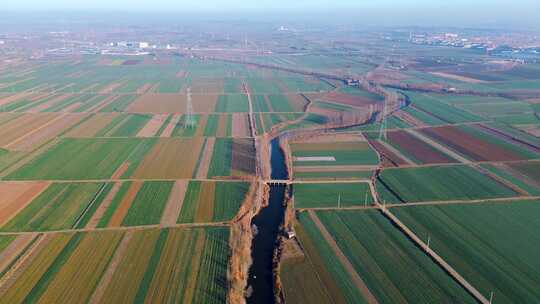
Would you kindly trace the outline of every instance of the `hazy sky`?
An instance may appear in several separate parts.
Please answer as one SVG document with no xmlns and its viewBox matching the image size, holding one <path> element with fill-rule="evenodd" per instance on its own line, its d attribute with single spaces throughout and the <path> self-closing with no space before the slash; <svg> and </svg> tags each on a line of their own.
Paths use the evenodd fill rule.
<svg viewBox="0 0 540 304">
<path fill-rule="evenodd" d="M 327 17 L 331 17 L 341 12 L 374 22 L 378 21 L 383 24 L 400 23 L 418 23 L 441 22 L 447 25 L 460 25 L 519 24 L 523 27 L 531 26 L 540 27 L 540 18 L 538 14 L 540 10 L 540 0 L 8 0 L 1 4 L 0 10 L 89 10 L 116 10 L 140 12 L 191 12 L 195 11 L 208 12 L 230 12 L 241 13 L 247 11 L 293 13 L 309 16 L 310 12 L 325 12 Z"/>
</svg>

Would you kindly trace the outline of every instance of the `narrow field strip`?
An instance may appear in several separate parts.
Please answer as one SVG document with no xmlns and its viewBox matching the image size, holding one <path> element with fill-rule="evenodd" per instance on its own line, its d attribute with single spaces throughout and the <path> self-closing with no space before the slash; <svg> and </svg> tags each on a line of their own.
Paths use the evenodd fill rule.
<svg viewBox="0 0 540 304">
<path fill-rule="evenodd" d="M 331 246 L 335 253 L 337 257 L 345 268 L 346 268 L 350 276 L 354 282 L 357 288 L 361 291 L 368 303 L 374 304 L 379 302 L 371 292 L 365 283 L 356 271 L 351 263 L 340 249 L 338 245 L 333 238 L 324 225 L 313 211 L 308 211 L 310 217 L 313 221 L 319 230 L 326 241 Z"/>
<path fill-rule="evenodd" d="M 182 209 L 183 204 L 188 186 L 188 180 L 180 180 L 175 182 L 169 197 L 161 219 L 160 224 L 166 227 L 175 225 L 178 218 Z"/>
</svg>

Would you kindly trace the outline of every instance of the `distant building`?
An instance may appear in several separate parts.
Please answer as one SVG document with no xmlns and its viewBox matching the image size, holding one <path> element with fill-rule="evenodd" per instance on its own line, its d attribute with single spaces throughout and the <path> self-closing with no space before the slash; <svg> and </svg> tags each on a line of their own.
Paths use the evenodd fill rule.
<svg viewBox="0 0 540 304">
<path fill-rule="evenodd" d="M 147 42 L 139 42 L 139 48 L 147 48 L 149 47 L 149 43 Z"/>
</svg>

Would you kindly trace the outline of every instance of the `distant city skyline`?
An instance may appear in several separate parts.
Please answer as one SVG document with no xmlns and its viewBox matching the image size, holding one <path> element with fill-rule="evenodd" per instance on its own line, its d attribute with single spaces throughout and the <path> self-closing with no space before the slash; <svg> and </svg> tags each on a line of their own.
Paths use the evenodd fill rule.
<svg viewBox="0 0 540 304">
<path fill-rule="evenodd" d="M 254 13 L 280 12 L 276 16 L 268 15 L 269 19 L 281 16 L 289 16 L 294 14 L 306 19 L 314 14 L 324 12 L 327 20 L 342 14 L 352 19 L 374 25 L 420 25 L 495 26 L 516 25 L 525 28 L 529 26 L 540 28 L 540 19 L 537 15 L 540 10 L 540 0 L 517 0 L 513 1 L 503 0 L 455 0 L 451 1 L 441 0 L 297 0 L 260 0 L 256 1 L 240 0 L 207 0 L 203 1 L 183 0 L 155 0 L 151 1 L 133 0 L 96 0 L 92 1 L 50 0 L 45 1 L 33 0 L 20 0 L 3 3 L 0 10 L 19 11 L 46 11 L 50 10 L 105 11 L 148 12 L 153 13 L 157 12 L 178 13 L 196 12 L 212 14 L 219 13 L 225 13 L 237 15 L 249 12 Z"/>
</svg>

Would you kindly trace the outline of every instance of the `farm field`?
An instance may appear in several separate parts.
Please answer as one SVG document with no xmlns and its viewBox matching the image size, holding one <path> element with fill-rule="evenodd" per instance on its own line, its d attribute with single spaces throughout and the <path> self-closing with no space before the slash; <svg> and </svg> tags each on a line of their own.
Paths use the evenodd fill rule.
<svg viewBox="0 0 540 304">
<path fill-rule="evenodd" d="M 539 154 L 532 149 L 519 144 L 518 142 L 511 140 L 479 126 L 461 126 L 457 127 L 451 126 L 440 127 L 424 129 L 420 131 L 426 135 L 470 159 L 477 161 L 501 161 L 533 159 L 538 158 Z"/>
<path fill-rule="evenodd" d="M 430 201 L 467 200 L 507 197 L 519 196 L 519 194 L 496 180 L 467 165 L 456 165 L 454 166 L 442 166 L 415 168 L 387 169 L 382 172 L 377 182 L 377 190 L 382 200 L 388 203 L 400 203 Z"/>
<path fill-rule="evenodd" d="M 352 271 L 362 278 L 366 286 L 379 303 L 394 303 L 398 302 L 419 303 L 446 302 L 475 303 L 474 299 L 430 259 L 397 230 L 380 214 L 376 211 L 319 211 L 315 213 L 320 222 L 333 238 L 339 249 L 354 268 L 345 270 L 341 265 L 341 280 L 348 281 L 352 285 L 351 279 L 347 279 L 347 273 Z M 320 227 L 307 212 L 301 212 L 300 217 L 300 222 L 312 240 L 318 243 L 326 243 L 321 233 Z M 326 262 L 333 258 L 332 247 L 320 252 Z M 339 268 L 331 271 L 337 272 Z M 353 286 L 352 290 L 358 289 Z"/>
<path fill-rule="evenodd" d="M 447 155 L 433 147 L 432 146 L 411 134 L 405 131 L 391 131 L 387 133 L 388 143 L 395 148 L 401 153 L 407 157 L 405 158 L 412 160 L 417 163 L 422 164 L 447 163 L 457 162 L 452 157 Z"/>
<path fill-rule="evenodd" d="M 208 174 L 208 178 L 232 176 L 242 177 L 251 175 L 255 173 L 255 164 L 254 145 L 252 139 L 222 138 L 217 138 L 214 147 L 214 151 L 211 160 Z"/>
<path fill-rule="evenodd" d="M 229 256 L 227 246 L 228 232 L 227 228 L 195 228 L 191 229 L 154 229 L 129 232 L 107 231 L 80 233 L 65 233 L 47 236 L 37 252 L 30 253 L 35 257 L 25 266 L 25 271 L 21 273 L 7 273 L 14 278 L 10 282 L 10 288 L 0 290 L 2 303 L 39 302 L 69 303 L 73 297 L 87 301 L 91 299 L 101 302 L 130 299 L 134 301 L 170 301 L 189 298 L 194 302 L 219 303 L 225 301 L 227 285 L 223 285 L 226 274 L 226 267 Z"/>
<path fill-rule="evenodd" d="M 540 265 L 535 257 L 540 253 L 536 232 L 540 224 L 536 216 L 539 206 L 538 201 L 517 201 L 506 203 L 489 203 L 466 205 L 428 206 L 415 206 L 399 208 L 393 208 L 392 212 L 418 235 L 430 235 L 432 247 L 470 281 L 485 295 L 494 292 L 494 300 L 502 303 L 523 302 L 535 302 L 539 300 Z"/>
<path fill-rule="evenodd" d="M 63 139 L 57 144 L 42 154 L 38 155 L 24 166 L 6 177 L 7 179 L 18 180 L 28 180 L 51 179 L 66 180 L 89 179 L 99 179 L 108 178 L 112 176 L 114 172 L 128 157 L 136 147 L 144 142 L 144 140 L 125 138 L 117 138 L 113 139 Z"/>
<path fill-rule="evenodd" d="M 291 143 L 292 155 L 294 159 L 293 164 L 298 167 L 305 166 L 327 166 L 356 165 L 375 165 L 378 161 L 376 153 L 372 150 L 367 142 L 338 142 L 334 143 Z M 317 160 L 318 157 L 328 157 L 336 159 L 328 162 Z"/>
<path fill-rule="evenodd" d="M 340 208 L 344 207 L 370 205 L 374 202 L 367 183 L 306 183 L 304 184 L 296 184 L 293 186 L 294 192 L 294 204 L 295 208 L 307 208 L 330 207 Z"/>
<path fill-rule="evenodd" d="M 6 32 L 0 35 L 0 303 L 266 303 L 270 301 L 289 303 L 487 303 L 493 291 L 493 303 L 540 303 L 539 225 L 540 187 L 540 65 L 537 50 L 514 45 L 537 45 L 533 29 L 522 32 L 455 27 L 451 29 L 419 27 L 368 27 L 360 30 L 343 25 L 339 17 L 333 27 L 307 20 L 291 23 L 274 20 L 198 21 L 195 15 L 169 28 L 169 18 L 121 18 L 109 25 L 106 16 L 90 21 L 82 17 L 74 23 L 51 13 L 45 22 L 37 17 L 19 27 L 10 15 L 2 20 Z"/>
<path fill-rule="evenodd" d="M 177 223 L 217 222 L 230 221 L 237 214 L 240 207 L 244 201 L 249 190 L 250 184 L 245 182 L 223 182 L 191 181 L 187 189 Z"/>
</svg>

